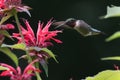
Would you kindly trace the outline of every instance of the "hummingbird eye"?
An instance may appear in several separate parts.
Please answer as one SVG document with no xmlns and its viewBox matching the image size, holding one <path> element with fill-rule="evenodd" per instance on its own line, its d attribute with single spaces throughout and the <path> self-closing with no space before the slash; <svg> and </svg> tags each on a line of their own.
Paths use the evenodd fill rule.
<svg viewBox="0 0 120 80">
<path fill-rule="evenodd" d="M 73 18 L 69 18 L 64 22 L 72 22 L 77 20 Z"/>
</svg>

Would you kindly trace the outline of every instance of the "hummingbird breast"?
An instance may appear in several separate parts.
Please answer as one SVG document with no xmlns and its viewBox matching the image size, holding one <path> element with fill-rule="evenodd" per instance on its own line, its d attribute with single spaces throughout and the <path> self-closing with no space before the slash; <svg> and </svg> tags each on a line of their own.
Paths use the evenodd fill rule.
<svg viewBox="0 0 120 80">
<path fill-rule="evenodd" d="M 75 27 L 73 28 L 81 34 L 81 35 L 86 36 L 90 35 L 91 33 L 90 28 L 91 27 L 82 20 L 77 20 L 76 23 Z"/>
<path fill-rule="evenodd" d="M 82 20 L 77 20 L 76 22 L 76 26 L 73 28 L 76 30 L 82 35 L 85 36 L 89 36 L 101 34 L 101 31 L 93 28 Z"/>
</svg>

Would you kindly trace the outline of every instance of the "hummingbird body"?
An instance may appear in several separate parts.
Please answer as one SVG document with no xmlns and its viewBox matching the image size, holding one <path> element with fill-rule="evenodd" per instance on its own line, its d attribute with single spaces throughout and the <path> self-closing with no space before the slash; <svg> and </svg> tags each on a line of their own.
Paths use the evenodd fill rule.
<svg viewBox="0 0 120 80">
<path fill-rule="evenodd" d="M 65 21 L 54 22 L 53 25 L 54 25 L 58 26 L 56 28 L 62 27 L 65 28 L 74 29 L 75 30 L 83 36 L 90 36 L 95 35 L 102 34 L 104 33 L 99 30 L 92 28 L 92 27 L 82 20 L 77 20 L 73 18 L 70 18 Z"/>
</svg>

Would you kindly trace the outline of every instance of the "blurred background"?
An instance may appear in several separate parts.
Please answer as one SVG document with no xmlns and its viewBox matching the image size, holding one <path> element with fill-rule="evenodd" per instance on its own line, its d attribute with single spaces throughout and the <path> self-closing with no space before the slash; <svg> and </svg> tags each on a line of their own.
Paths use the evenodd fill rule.
<svg viewBox="0 0 120 80">
<path fill-rule="evenodd" d="M 30 12 L 31 12 L 32 17 L 27 16 L 25 13 L 20 14 L 21 17 L 24 17 L 28 19 L 33 29 L 36 31 L 37 27 L 37 24 L 39 20 L 46 23 L 49 19 L 53 18 L 58 21 L 62 20 L 66 20 L 68 18 L 74 18 L 83 20 L 93 27 L 94 28 L 98 29 L 106 33 L 108 35 L 101 35 L 86 37 L 81 36 L 80 34 L 73 30 L 64 30 L 63 33 L 58 35 L 58 39 L 62 40 L 64 44 L 58 44 L 54 43 L 54 46 L 49 48 L 57 55 L 58 62 L 60 63 L 56 63 L 53 59 L 50 59 L 48 64 L 49 68 L 49 75 L 47 79 L 43 70 L 42 76 L 43 80 L 79 80 L 83 79 L 88 76 L 92 76 L 103 70 L 110 69 L 115 69 L 113 65 L 116 64 L 116 65 L 120 65 L 120 61 L 101 61 L 101 58 L 111 56 L 119 56 L 120 54 L 120 39 L 117 39 L 110 42 L 105 42 L 105 39 L 111 35 L 115 32 L 120 30 L 120 18 L 114 18 L 104 19 L 102 20 L 98 18 L 106 14 L 106 7 L 111 5 L 120 6 L 120 1 L 118 0 L 23 0 L 23 2 L 33 8 Z M 13 63 L 9 60 L 10 59 L 5 58 L 5 61 L 10 63 L 11 64 Z M 0 54 L 0 55 L 4 57 L 4 55 Z"/>
</svg>

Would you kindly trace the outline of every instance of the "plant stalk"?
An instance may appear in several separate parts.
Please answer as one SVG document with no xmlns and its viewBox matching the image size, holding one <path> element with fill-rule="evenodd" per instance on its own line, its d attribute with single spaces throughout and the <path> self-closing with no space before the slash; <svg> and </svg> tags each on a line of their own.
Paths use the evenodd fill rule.
<svg viewBox="0 0 120 80">
<path fill-rule="evenodd" d="M 42 79 L 39 74 L 38 72 L 35 72 L 37 79 L 38 80 L 42 80 Z M 38 62 L 35 64 L 36 68 L 39 68 L 39 63 Z"/>
<path fill-rule="evenodd" d="M 17 12 L 14 12 L 14 15 L 15 19 L 19 32 L 20 35 L 22 39 L 22 41 L 25 45 L 26 49 L 27 48 L 24 38 L 24 37 L 21 30 L 20 25 L 19 18 L 18 20 Z M 28 61 L 29 63 L 33 61 L 32 60 L 29 54 L 29 52 L 30 51 L 26 50 L 25 51 L 28 58 Z"/>
</svg>

